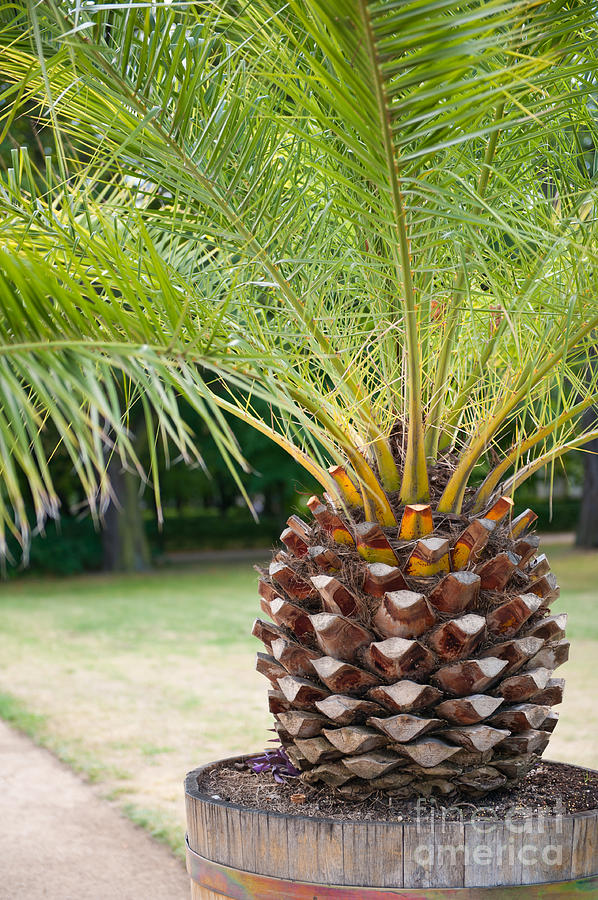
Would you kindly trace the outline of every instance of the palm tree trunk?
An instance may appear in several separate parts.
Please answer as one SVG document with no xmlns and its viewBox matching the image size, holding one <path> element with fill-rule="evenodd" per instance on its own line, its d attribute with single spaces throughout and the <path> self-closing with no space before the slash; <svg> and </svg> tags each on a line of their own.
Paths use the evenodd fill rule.
<svg viewBox="0 0 598 900">
<path fill-rule="evenodd" d="M 102 531 L 103 559 L 103 570 L 108 571 L 121 571 L 130 572 L 147 570 L 151 563 L 149 546 L 144 527 L 142 508 L 140 502 L 139 480 L 135 473 L 123 470 L 120 458 L 114 454 L 108 464 L 108 473 L 115 498 L 110 504 L 105 514 Z"/>
</svg>

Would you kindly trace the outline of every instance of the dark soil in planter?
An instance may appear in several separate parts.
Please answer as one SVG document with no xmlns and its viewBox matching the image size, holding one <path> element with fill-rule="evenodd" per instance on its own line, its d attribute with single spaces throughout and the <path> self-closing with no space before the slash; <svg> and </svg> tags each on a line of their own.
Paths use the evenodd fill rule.
<svg viewBox="0 0 598 900">
<path fill-rule="evenodd" d="M 517 818 L 545 814 L 572 814 L 598 808 L 598 773 L 562 763 L 543 762 L 514 789 L 497 791 L 483 799 L 453 801 L 437 798 L 430 800 L 399 799 L 378 793 L 364 799 L 346 799 L 338 797 L 330 787 L 304 785 L 298 778 L 292 777 L 279 784 L 269 772 L 256 774 L 242 764 L 218 763 L 206 770 L 199 780 L 198 789 L 209 796 L 245 807 L 292 815 L 331 819 L 408 822 L 434 815 L 444 815 L 446 821 Z"/>
</svg>

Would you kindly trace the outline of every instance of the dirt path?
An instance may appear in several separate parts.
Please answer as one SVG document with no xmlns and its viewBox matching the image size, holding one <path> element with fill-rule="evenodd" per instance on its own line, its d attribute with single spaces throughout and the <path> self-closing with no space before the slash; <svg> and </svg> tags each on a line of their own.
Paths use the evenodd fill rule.
<svg viewBox="0 0 598 900">
<path fill-rule="evenodd" d="M 103 799 L 93 787 L 83 782 L 49 753 L 33 744 L 0 721 L 0 900 L 149 900 L 187 900 L 189 895 L 188 878 L 181 863 L 165 848 L 124 818 Z"/>
</svg>

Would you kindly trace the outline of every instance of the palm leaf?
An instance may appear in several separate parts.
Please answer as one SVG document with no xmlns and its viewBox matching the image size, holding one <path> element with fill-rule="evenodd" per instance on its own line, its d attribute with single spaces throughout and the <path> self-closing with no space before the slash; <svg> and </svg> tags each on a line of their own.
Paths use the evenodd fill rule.
<svg viewBox="0 0 598 900">
<path fill-rule="evenodd" d="M 372 515 L 382 515 L 383 491 L 399 489 L 405 503 L 428 496 L 428 477 L 442 452 L 457 451 L 460 460 L 441 501 L 443 511 L 459 512 L 478 461 L 513 428 L 540 459 L 593 432 L 573 438 L 577 410 L 592 404 L 597 384 L 585 378 L 596 326 L 595 180 L 582 143 L 594 139 L 595 14 L 585 2 L 333 0 L 280 3 L 258 0 L 241 8 L 225 3 L 88 6 L 70 16 L 61 5 L 26 5 L 4 25 L 5 108 L 27 102 L 61 134 L 59 165 L 44 178 L 30 174 L 21 154 L 9 168 L 1 194 L 6 310 L 0 355 L 32 405 L 31 419 L 12 450 L 15 415 L 6 420 L 8 507 L 24 522 L 24 503 L 16 470 L 25 472 L 42 514 L 54 503 L 46 460 L 33 446 L 33 409 L 50 416 L 65 356 L 79 373 L 78 414 L 61 410 L 88 495 L 104 484 L 101 446 L 108 431 L 135 464 L 117 384 L 123 377 L 158 416 L 159 428 L 188 455 L 198 451 L 179 419 L 177 397 L 191 397 L 234 469 L 243 460 L 221 411 L 240 416 L 281 444 L 329 488 L 326 459 L 349 458 Z M 268 401 L 272 416 L 265 421 L 252 409 L 252 396 Z M 508 451 L 508 466 L 520 466 L 518 454 Z M 24 261 L 15 264 L 14 251 L 27 247 Z M 26 379 L 36 368 L 53 374 Z M 9 410 L 10 378 L 2 401 Z"/>
</svg>

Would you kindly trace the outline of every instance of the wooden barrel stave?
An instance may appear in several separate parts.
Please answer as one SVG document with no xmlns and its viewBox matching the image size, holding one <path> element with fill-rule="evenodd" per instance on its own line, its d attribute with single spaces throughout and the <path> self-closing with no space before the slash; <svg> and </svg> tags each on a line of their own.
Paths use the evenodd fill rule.
<svg viewBox="0 0 598 900">
<path fill-rule="evenodd" d="M 598 896 L 598 811 L 543 818 L 541 824 L 534 820 L 518 820 L 509 826 L 503 822 L 442 822 L 438 816 L 432 828 L 421 823 L 337 821 L 252 810 L 199 794 L 196 781 L 206 767 L 190 773 L 186 782 L 189 853 L 205 861 L 204 871 L 214 864 L 202 884 L 192 882 L 193 900 L 285 898 L 303 900 L 297 885 L 305 885 L 308 900 L 346 899 L 370 895 L 377 900 L 402 896 L 470 899 L 481 900 L 480 890 L 484 889 L 484 896 L 517 897 L 527 885 L 525 898 L 575 895 Z M 594 875 L 595 884 L 585 881 Z M 278 879 L 274 888 L 270 879 Z"/>
</svg>

